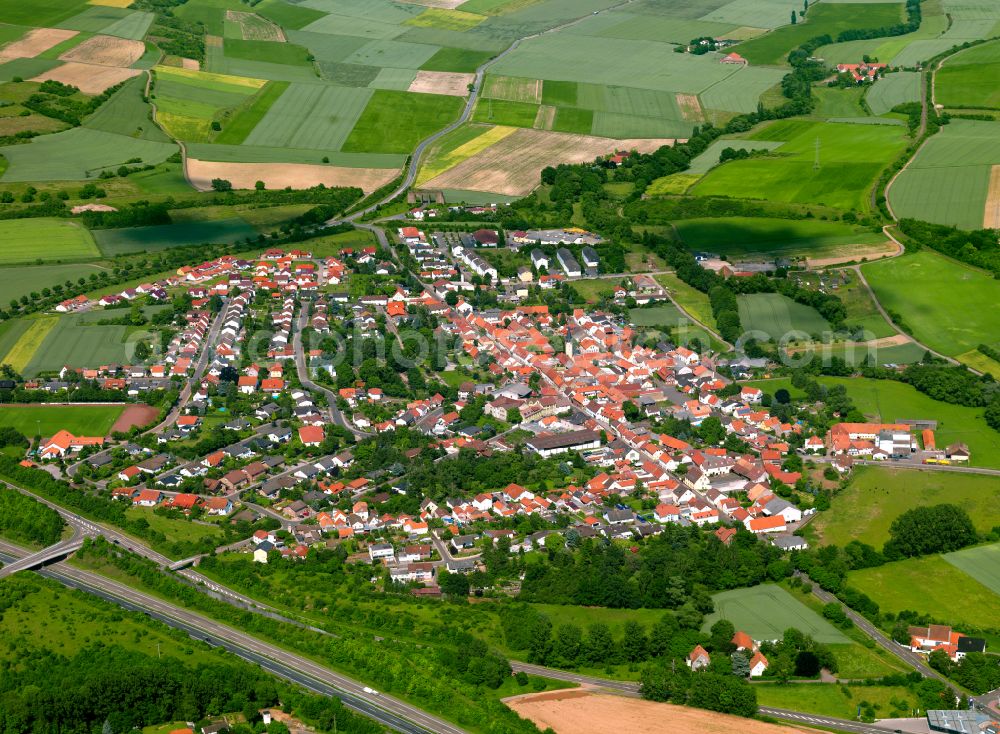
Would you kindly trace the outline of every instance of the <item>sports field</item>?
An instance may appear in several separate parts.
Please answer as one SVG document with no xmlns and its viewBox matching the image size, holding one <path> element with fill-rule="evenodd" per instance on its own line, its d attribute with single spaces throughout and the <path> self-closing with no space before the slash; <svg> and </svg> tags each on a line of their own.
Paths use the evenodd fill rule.
<svg viewBox="0 0 1000 734">
<path fill-rule="evenodd" d="M 978 344 L 1000 345 L 1000 322 L 995 307 L 1000 297 L 1000 283 L 985 273 L 926 249 L 919 252 L 862 266 L 865 275 L 879 300 L 886 309 L 900 314 L 917 339 L 934 349 L 950 356 L 957 356 L 975 349 Z"/>
<path fill-rule="evenodd" d="M 258 232 L 243 219 L 239 217 L 230 217 L 222 220 L 178 223 L 166 225 L 138 227 L 119 229 L 97 230 L 93 234 L 102 253 L 109 257 L 136 252 L 153 252 L 175 247 L 204 244 L 231 244 L 248 238 L 256 239 Z"/>
<path fill-rule="evenodd" d="M 1000 544 L 992 544 L 962 550 L 943 555 L 944 559 L 984 585 L 996 594 L 1000 594 Z"/>
<path fill-rule="evenodd" d="M 957 474 L 945 472 L 863 466 L 856 469 L 848 487 L 835 495 L 830 510 L 819 514 L 809 527 L 816 541 L 843 546 L 854 539 L 880 549 L 889 538 L 889 527 L 894 519 L 904 512 L 919 506 L 952 503 L 964 508 L 980 532 L 988 532 L 1000 523 L 1000 483 L 990 476 Z"/>
<path fill-rule="evenodd" d="M 846 583 L 867 595 L 879 604 L 882 611 L 897 613 L 904 609 L 926 614 L 960 629 L 963 625 L 989 629 L 1000 629 L 1000 597 L 989 588 L 947 561 L 940 555 L 891 562 L 880 567 L 849 572 Z"/>
<path fill-rule="evenodd" d="M 694 250 L 707 251 L 730 257 L 739 257 L 765 254 L 771 256 L 823 258 L 851 251 L 850 245 L 864 245 L 885 242 L 884 235 L 843 223 L 808 219 L 794 220 L 745 217 L 678 220 L 675 224 L 678 235 L 687 247 Z"/>
<path fill-rule="evenodd" d="M 963 51 L 949 58 L 937 73 L 935 82 L 936 102 L 947 107 L 966 107 L 1000 109 L 1000 42 L 992 41 Z"/>
<path fill-rule="evenodd" d="M 757 331 L 775 341 L 780 341 L 789 335 L 802 339 L 806 335 L 814 335 L 830 330 L 830 325 L 815 309 L 795 302 L 785 296 L 778 294 L 763 293 L 737 296 L 742 327 L 745 332 Z"/>
<path fill-rule="evenodd" d="M 41 260 L 46 262 L 93 259 L 100 255 L 90 232 L 80 223 L 64 219 L 52 218 L 34 218 L 30 219 L 6 220 L 0 221 L 0 264 L 29 263 Z"/>
<path fill-rule="evenodd" d="M 61 430 L 66 430 L 76 435 L 95 436 L 106 436 L 115 422 L 124 410 L 125 405 L 96 405 L 92 406 L 72 405 L 42 405 L 22 406 L 0 405 L 0 426 L 10 426 L 30 437 L 37 435 L 48 437 Z"/>
<path fill-rule="evenodd" d="M 867 211 L 870 206 L 868 192 L 884 167 L 903 150 L 905 127 L 788 120 L 770 124 L 751 135 L 750 140 L 784 141 L 778 156 L 733 161 L 712 170 L 693 187 L 692 193 L 703 196 L 716 195 L 787 202 L 823 204 L 837 208 Z M 815 167 L 818 147 L 819 167 Z"/>
<path fill-rule="evenodd" d="M 1000 122 L 957 119 L 945 126 L 925 143 L 905 171 L 900 174 L 889 190 L 889 199 L 895 213 L 899 218 L 915 218 L 966 229 L 982 229 L 989 187 L 992 164 L 1000 164 Z"/>
<path fill-rule="evenodd" d="M 717 619 L 727 619 L 739 630 L 744 631 L 759 641 L 780 639 L 787 628 L 794 628 L 813 637 L 817 642 L 829 644 L 848 643 L 848 638 L 824 619 L 797 600 L 785 590 L 773 584 L 765 584 L 753 587 L 728 591 L 713 595 L 715 611 L 704 620 L 702 629 L 707 632 Z"/>
</svg>

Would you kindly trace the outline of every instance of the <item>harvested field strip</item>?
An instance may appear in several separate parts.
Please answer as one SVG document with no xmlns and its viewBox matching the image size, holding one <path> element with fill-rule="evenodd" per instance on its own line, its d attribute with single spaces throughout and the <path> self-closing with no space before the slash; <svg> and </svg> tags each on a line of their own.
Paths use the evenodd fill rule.
<svg viewBox="0 0 1000 734">
<path fill-rule="evenodd" d="M 226 10 L 226 20 L 239 24 L 242 40 L 253 40 L 283 42 L 287 40 L 281 27 L 256 14 L 239 11 Z"/>
<path fill-rule="evenodd" d="M 60 56 L 61 60 L 116 67 L 128 67 L 140 59 L 145 51 L 145 44 L 140 41 L 134 41 L 106 35 L 98 35 L 86 40 Z"/>
<path fill-rule="evenodd" d="M 552 130 L 556 118 L 557 108 L 549 105 L 539 105 L 533 127 L 534 129 L 545 130 Z"/>
<path fill-rule="evenodd" d="M 17 372 L 23 372 L 45 339 L 59 321 L 59 316 L 45 316 L 32 320 L 28 329 L 17 341 L 1 361 L 8 364 Z"/>
<path fill-rule="evenodd" d="M 474 74 L 427 71 L 418 71 L 407 91 L 419 93 L 438 94 L 463 97 L 469 95 L 469 88 L 475 80 Z"/>
<path fill-rule="evenodd" d="M 471 140 L 446 153 L 436 153 L 428 156 L 429 162 L 423 166 L 417 180 L 418 186 L 441 174 L 465 160 L 481 152 L 515 132 L 517 128 L 501 126 L 496 126 L 486 129 Z"/>
<path fill-rule="evenodd" d="M 331 165 L 350 168 L 400 168 L 406 160 L 406 155 L 398 154 L 356 153 L 331 151 L 327 152 L 312 150 L 244 145 L 228 145 L 193 143 L 188 146 L 188 154 L 192 157 L 203 160 L 210 161 L 248 163 L 320 163 L 323 157 L 327 157 Z"/>
<path fill-rule="evenodd" d="M 666 731 L 676 734 L 719 734 L 737 731 L 743 734 L 800 734 L 804 729 L 735 717 L 704 710 L 632 698 L 573 690 L 562 693 L 553 692 L 506 699 L 505 703 L 519 715 L 535 723 L 540 730 L 549 730 L 564 734 L 592 734 L 596 732 L 620 731 L 635 734 L 655 734 Z M 668 728 L 663 724 L 669 721 Z"/>
<path fill-rule="evenodd" d="M 96 95 L 102 93 L 107 89 L 140 74 L 140 70 L 73 62 L 68 62 L 34 77 L 31 81 L 39 81 L 54 80 L 69 85 L 78 87 L 84 94 Z"/>
<path fill-rule="evenodd" d="M 39 28 L 30 30 L 23 38 L 9 43 L 0 50 L 0 64 L 18 58 L 33 58 L 45 51 L 77 35 L 79 32 L 72 30 Z"/>
<path fill-rule="evenodd" d="M 489 98 L 519 102 L 538 103 L 542 101 L 543 82 L 541 80 L 513 77 L 491 75 L 487 79 L 483 96 Z"/>
<path fill-rule="evenodd" d="M 527 129 L 516 131 L 482 152 L 469 158 L 428 182 L 428 188 L 459 189 L 493 192 L 513 196 L 524 196 L 539 185 L 541 171 L 547 164 L 588 162 L 601 155 L 605 155 L 619 149 L 635 149 L 641 152 L 651 152 L 666 144 L 672 144 L 674 140 L 662 139 L 619 140 L 583 135 L 573 135 Z"/>
<path fill-rule="evenodd" d="M 268 188 L 275 189 L 289 187 L 301 189 L 323 184 L 330 187 L 355 186 L 368 193 L 393 180 L 399 174 L 397 169 L 351 168 L 323 165 L 276 163 L 229 163 L 200 160 L 188 157 L 187 162 L 187 173 L 193 185 L 200 190 L 211 190 L 211 180 L 218 178 L 229 180 L 236 189 L 253 189 L 257 180 L 264 181 Z"/>
<path fill-rule="evenodd" d="M 691 121 L 701 121 L 703 117 L 701 106 L 699 101 L 697 95 L 677 93 L 676 97 L 676 101 L 681 113 L 683 119 Z"/>
<path fill-rule="evenodd" d="M 986 199 L 984 214 L 983 225 L 983 229 L 1000 229 L 1000 165 L 993 165 L 991 169 L 989 187 Z"/>
</svg>

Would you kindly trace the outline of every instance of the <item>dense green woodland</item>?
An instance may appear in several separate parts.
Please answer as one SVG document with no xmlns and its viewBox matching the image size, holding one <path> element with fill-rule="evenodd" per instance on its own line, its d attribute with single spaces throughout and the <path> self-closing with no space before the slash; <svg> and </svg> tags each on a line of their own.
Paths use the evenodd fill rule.
<svg viewBox="0 0 1000 734">
<path fill-rule="evenodd" d="M 28 497 L 13 489 L 0 485 L 0 536 L 17 543 L 25 543 L 37 546 L 47 546 L 56 543 L 60 538 L 65 525 L 60 515 L 54 510 Z"/>
</svg>

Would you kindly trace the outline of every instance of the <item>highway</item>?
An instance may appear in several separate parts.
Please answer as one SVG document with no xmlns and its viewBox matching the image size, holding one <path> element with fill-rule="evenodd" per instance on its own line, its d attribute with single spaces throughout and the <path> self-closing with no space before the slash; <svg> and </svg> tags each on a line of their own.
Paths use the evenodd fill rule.
<svg viewBox="0 0 1000 734">
<path fill-rule="evenodd" d="M 311 660 L 255 638 L 230 627 L 98 575 L 60 563 L 41 570 L 40 574 L 70 587 L 92 594 L 130 610 L 144 613 L 195 638 L 223 648 L 285 679 L 301 685 L 315 692 L 340 698 L 346 706 L 377 721 L 390 729 L 408 734 L 464 734 L 464 730 L 391 696 L 379 693 L 348 677 L 327 669 Z M 3 543 L 0 561 L 11 564 L 17 557 L 9 544 Z"/>
</svg>

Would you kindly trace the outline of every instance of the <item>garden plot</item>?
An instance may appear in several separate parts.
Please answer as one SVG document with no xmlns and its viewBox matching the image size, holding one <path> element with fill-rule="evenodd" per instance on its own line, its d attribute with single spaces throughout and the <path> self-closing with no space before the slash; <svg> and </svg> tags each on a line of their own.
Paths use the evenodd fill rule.
<svg viewBox="0 0 1000 734">
<path fill-rule="evenodd" d="M 331 187 L 346 187 L 355 186 L 368 193 L 392 181 L 398 174 L 398 169 L 352 168 L 322 165 L 283 163 L 252 163 L 205 161 L 192 158 L 187 158 L 187 177 L 198 190 L 211 190 L 212 179 L 222 179 L 230 181 L 235 189 L 253 189 L 257 181 L 263 181 L 268 188 L 277 189 L 288 187 L 295 189 L 309 188 L 321 184 Z"/>
<path fill-rule="evenodd" d="M 9 43 L 0 50 L 0 63 L 5 63 L 14 59 L 23 58 L 34 58 L 45 51 L 77 35 L 78 31 L 72 30 L 48 28 L 31 29 L 23 38 Z"/>
</svg>

